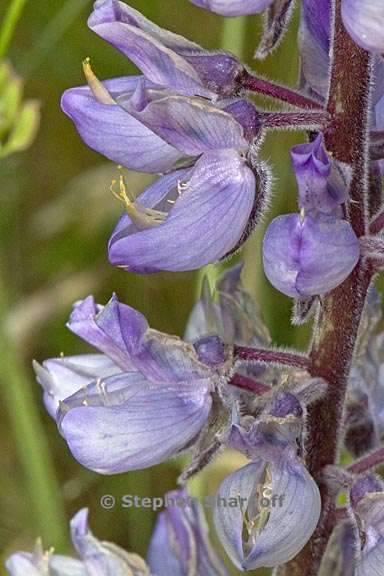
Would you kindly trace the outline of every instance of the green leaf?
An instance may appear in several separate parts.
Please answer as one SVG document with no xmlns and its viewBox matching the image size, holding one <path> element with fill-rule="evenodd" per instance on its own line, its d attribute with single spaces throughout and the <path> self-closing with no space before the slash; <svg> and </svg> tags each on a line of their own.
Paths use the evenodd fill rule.
<svg viewBox="0 0 384 576">
<path fill-rule="evenodd" d="M 23 104 L 19 111 L 8 138 L 5 144 L 0 149 L 0 158 L 3 158 L 13 153 L 22 151 L 28 148 L 34 140 L 39 125 L 40 117 L 40 106 L 38 101 L 34 100 L 29 100 Z"/>
<path fill-rule="evenodd" d="M 8 73 L 5 77 L 5 82 L 3 88 L 0 87 L 0 137 L 7 133 L 6 132 L 10 130 L 16 118 L 18 111 L 22 99 L 23 85 L 22 79 L 18 76 L 9 68 Z"/>
</svg>

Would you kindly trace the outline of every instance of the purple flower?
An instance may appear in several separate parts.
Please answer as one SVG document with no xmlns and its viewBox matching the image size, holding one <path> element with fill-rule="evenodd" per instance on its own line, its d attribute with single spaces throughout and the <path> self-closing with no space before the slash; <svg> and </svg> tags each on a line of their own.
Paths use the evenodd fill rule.
<svg viewBox="0 0 384 576">
<path fill-rule="evenodd" d="M 244 100 L 218 100 L 232 94 L 237 88 L 236 79 L 242 68 L 236 59 L 224 53 L 211 54 L 181 37 L 157 27 L 134 9 L 116 0 L 97 1 L 89 21 L 91 29 L 120 49 L 142 69 L 143 77 L 121 78 L 101 83 L 92 72 L 88 61 L 83 65 L 89 86 L 67 90 L 63 96 L 62 108 L 74 121 L 81 136 L 88 145 L 123 166 L 140 171 L 167 173 L 135 199 L 130 198 L 122 178 L 117 196 L 123 201 L 127 214 L 122 217 L 109 242 L 109 258 L 111 263 L 135 272 L 148 273 L 162 270 L 177 271 L 195 269 L 225 257 L 240 247 L 257 221 L 265 202 L 267 184 L 259 173 L 259 168 L 247 158 L 252 140 L 260 133 L 261 125 L 257 111 L 253 104 Z"/>
<path fill-rule="evenodd" d="M 193 167 L 176 170 L 161 177 L 135 200 L 130 199 L 122 178 L 118 196 L 123 201 L 127 211 L 118 224 L 110 240 L 109 253 L 110 262 L 128 270 L 147 273 L 162 270 L 174 271 L 195 269 L 224 257 L 238 247 L 246 238 L 257 219 L 264 204 L 266 191 L 258 174 L 249 167 L 245 155 L 250 145 L 244 134 L 250 138 L 260 130 L 253 104 L 242 101 L 232 102 L 228 112 L 204 100 L 146 88 L 145 81 L 136 81 L 136 91 L 113 96 L 117 104 L 95 104 L 77 115 L 79 129 L 87 141 L 100 142 L 107 155 L 112 158 L 121 153 L 125 155 L 125 165 L 133 166 L 130 159 L 131 148 L 123 149 L 121 138 L 104 139 L 98 131 L 99 124 L 86 118 L 94 109 L 96 122 L 98 108 L 103 107 L 105 113 L 116 106 L 127 118 L 132 129 L 132 122 L 139 123 L 138 138 L 143 130 L 150 130 L 148 137 L 154 145 L 154 154 L 159 146 L 160 154 L 154 163 L 157 171 L 163 161 L 171 166 L 177 158 L 190 156 Z M 131 146 L 137 148 L 132 155 L 132 162 L 139 162 L 136 168 L 150 170 L 151 154 L 143 153 L 142 144 L 134 139 Z M 65 102 L 78 96 L 73 91 L 63 98 Z M 104 126 L 108 133 L 108 120 Z M 125 125 L 121 121 L 119 128 Z"/>
<path fill-rule="evenodd" d="M 355 576 L 370 576 L 374 574 L 381 574 L 384 563 L 384 482 L 373 474 L 368 474 L 357 478 L 350 492 L 350 500 L 354 514 L 361 531 L 359 535 L 360 542 L 356 547 L 359 552 L 354 573 Z"/>
<path fill-rule="evenodd" d="M 379 54 L 384 53 L 384 3 L 380 0 L 343 0 L 342 5 L 342 16 L 345 27 L 355 42 L 365 50 Z"/>
<path fill-rule="evenodd" d="M 261 12 L 274 2 L 274 0 L 189 0 L 194 4 L 200 7 L 224 16 L 230 17 L 253 14 Z"/>
<path fill-rule="evenodd" d="M 357 539 L 357 533 L 356 529 L 351 521 L 344 521 L 337 524 L 334 529 L 328 544 L 326 552 L 323 558 L 319 572 L 319 576 L 329 576 L 330 573 L 333 576 L 356 576 L 355 572 L 356 558 L 356 552 L 358 544 Z"/>
<path fill-rule="evenodd" d="M 285 395 L 279 399 L 268 416 L 256 422 L 247 430 L 239 426 L 233 426 L 228 444 L 246 453 L 252 462 L 233 473 L 223 481 L 217 493 L 214 514 L 215 526 L 219 537 L 227 553 L 239 570 L 252 570 L 262 567 L 273 567 L 287 562 L 299 552 L 310 538 L 317 524 L 320 515 L 321 503 L 319 491 L 317 485 L 296 453 L 294 437 L 301 422 L 301 414 L 297 413 L 298 402 L 290 395 Z"/>
<path fill-rule="evenodd" d="M 87 145 L 116 163 L 133 170 L 153 173 L 169 170 L 182 156 L 180 152 L 159 137 L 137 120 L 131 116 L 116 103 L 116 99 L 123 94 L 133 93 L 141 77 L 133 76 L 110 80 L 96 84 L 99 89 L 96 93 L 95 81 L 91 86 L 86 86 L 68 89 L 63 95 L 61 104 L 64 111 L 73 121 L 81 137 Z M 101 86 L 106 90 L 110 100 L 102 99 L 99 94 Z M 89 68 L 85 67 L 88 72 L 88 78 L 90 74 Z"/>
<path fill-rule="evenodd" d="M 188 344 L 177 338 L 150 329 L 143 315 L 128 306 L 119 303 L 115 295 L 105 307 L 95 305 L 92 296 L 76 304 L 68 325 L 73 332 L 95 347 L 102 353 L 48 360 L 36 369 L 38 381 L 44 389 L 45 402 L 51 414 L 55 416 L 60 430 L 75 458 L 83 465 L 98 472 L 108 474 L 152 466 L 174 456 L 197 440 L 209 419 L 213 400 L 212 396 L 223 374 L 229 369 L 226 349 L 216 338 L 213 342 L 222 355 L 213 357 L 208 342 Z"/>
<path fill-rule="evenodd" d="M 159 576 L 187 576 L 191 575 L 218 576 L 227 576 L 228 573 L 224 565 L 211 546 L 208 536 L 208 530 L 202 509 L 196 499 L 188 496 L 185 490 L 177 490 L 166 495 L 167 505 L 166 509 L 159 514 L 149 547 L 147 561 L 153 573 Z"/>
<path fill-rule="evenodd" d="M 315 214 L 318 212 L 330 213 L 335 210 L 338 206 L 345 202 L 347 198 L 347 192 L 346 187 L 341 184 L 330 181 L 332 169 L 332 162 L 325 149 L 323 136 L 320 132 L 315 141 L 294 146 L 291 150 L 291 158 L 297 181 L 299 190 L 299 206 L 307 211 Z M 336 173 L 333 178 L 336 182 Z"/>
<path fill-rule="evenodd" d="M 279 216 L 272 221 L 266 232 L 263 243 L 263 262 L 265 274 L 273 286 L 288 296 L 299 298 L 325 294 L 343 282 L 349 275 L 357 264 L 359 257 L 359 242 L 350 224 L 333 216 L 319 215 L 317 219 L 309 215 L 290 214 Z"/>
<path fill-rule="evenodd" d="M 301 4 L 301 16 L 299 34 L 299 43 L 301 59 L 301 67 L 303 76 L 308 85 L 316 94 L 325 98 L 328 90 L 329 74 L 330 67 L 329 54 L 330 43 L 329 39 L 331 15 L 331 0 L 303 0 Z"/>
<path fill-rule="evenodd" d="M 124 3 L 117 0 L 97 0 L 94 5 L 94 10 L 88 21 L 89 28 L 119 50 L 139 68 L 147 79 L 157 85 L 172 89 L 182 94 L 193 95 L 215 98 L 219 95 L 229 96 L 238 88 L 236 80 L 243 67 L 233 55 L 223 52 L 207 52 L 198 45 L 180 36 L 159 27 L 144 17 L 141 13 Z"/>
<path fill-rule="evenodd" d="M 69 557 L 43 552 L 39 542 L 33 553 L 23 552 L 17 552 L 6 561 L 6 568 L 11 576 L 46 576 L 50 575 L 61 576 L 85 576 L 89 575 L 112 576 L 150 576 L 150 572 L 144 561 L 138 555 L 128 553 L 114 544 L 99 541 L 90 531 L 88 525 L 88 509 L 81 509 L 71 521 L 71 534 L 73 543 L 79 555 L 80 561 Z"/>
<path fill-rule="evenodd" d="M 199 95 L 216 100 L 220 96 L 228 96 L 237 90 L 236 78 L 243 68 L 235 57 L 223 52 L 209 53 L 196 44 L 168 31 L 161 29 L 131 7 L 116 0 L 100 0 L 95 3 L 94 10 L 89 19 L 89 27 L 124 53 L 144 72 L 142 77 L 126 77 L 100 82 L 92 72 L 88 60 L 83 63 L 88 86 L 72 88 L 65 92 L 62 99 L 62 109 L 74 122 L 85 143 L 111 160 L 133 170 L 156 173 L 168 170 L 182 157 L 181 153 L 119 107 L 116 102 L 119 97 L 134 93 L 139 80 L 149 86 L 169 88 L 183 94 Z"/>
<path fill-rule="evenodd" d="M 109 258 L 111 263 L 132 271 L 145 273 L 163 270 L 178 271 L 195 269 L 222 258 L 232 251 L 242 238 L 255 205 L 260 199 L 255 193 L 256 178 L 243 158 L 234 150 L 219 150 L 206 153 L 197 161 L 193 169 L 183 169 L 164 176 L 144 191 L 134 204 L 136 213 L 128 213 L 123 215 L 111 237 L 109 244 Z M 146 221 L 140 217 L 143 211 L 150 216 Z"/>
</svg>

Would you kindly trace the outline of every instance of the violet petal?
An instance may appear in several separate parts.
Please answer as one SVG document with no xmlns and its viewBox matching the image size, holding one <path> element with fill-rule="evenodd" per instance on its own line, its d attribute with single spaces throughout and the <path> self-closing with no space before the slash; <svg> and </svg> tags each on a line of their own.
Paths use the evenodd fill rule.
<svg viewBox="0 0 384 576">
<path fill-rule="evenodd" d="M 244 137 L 243 128 L 231 115 L 200 98 L 175 95 L 166 95 L 162 92 L 151 90 L 147 92 L 149 99 L 145 93 L 145 85 L 138 85 L 136 93 L 131 97 L 122 96 L 116 100 L 124 109 L 161 138 L 184 154 L 194 156 L 213 149 L 228 149 L 247 150 L 249 145 Z M 136 105 L 138 100 L 142 103 L 140 107 Z M 141 91 L 141 96 L 137 93 Z"/>
<path fill-rule="evenodd" d="M 169 169 L 181 156 L 180 152 L 168 144 L 117 105 L 104 104 L 97 102 L 88 86 L 70 88 L 64 92 L 61 103 L 62 109 L 73 121 L 81 137 L 88 146 L 115 162 L 133 170 L 153 173 L 157 173 Z M 139 77 L 127 77 L 102 82 L 114 98 L 120 94 L 134 91 L 138 81 Z"/>
<path fill-rule="evenodd" d="M 349 223 L 331 216 L 322 216 L 315 219 L 310 216 L 306 216 L 302 219 L 299 214 L 280 215 L 272 221 L 268 228 L 263 241 L 263 261 L 265 274 L 273 286 L 288 296 L 299 298 L 327 293 L 345 280 L 357 264 L 360 252 L 358 239 Z"/>
<path fill-rule="evenodd" d="M 61 405 L 60 418 L 60 430 L 66 440 L 73 455 L 85 467 L 103 474 L 110 474 L 149 467 L 173 457 L 198 435 L 207 420 L 212 402 L 209 391 L 211 385 L 209 380 L 203 379 L 170 385 L 170 383 L 151 383 L 136 373 L 125 373 L 91 385 L 75 394 Z"/>
<path fill-rule="evenodd" d="M 191 177 L 185 186 L 165 221 L 156 227 L 135 232 L 128 227 L 125 232 L 122 225 L 112 235 L 109 246 L 109 258 L 111 263 L 138 272 L 167 270 L 171 271 L 192 270 L 218 260 L 226 254 L 236 245 L 246 226 L 254 203 L 255 185 L 255 177 L 241 156 L 233 150 L 207 152 L 197 161 Z"/>
</svg>

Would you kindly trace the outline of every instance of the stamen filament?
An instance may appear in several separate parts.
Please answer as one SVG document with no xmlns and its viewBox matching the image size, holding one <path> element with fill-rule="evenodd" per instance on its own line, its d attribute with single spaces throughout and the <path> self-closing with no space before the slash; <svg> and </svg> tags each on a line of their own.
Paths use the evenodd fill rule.
<svg viewBox="0 0 384 576">
<path fill-rule="evenodd" d="M 167 213 L 157 210 L 145 207 L 131 200 L 128 195 L 125 183 L 124 176 L 120 173 L 119 182 L 119 192 L 116 192 L 113 187 L 116 185 L 117 181 L 113 180 L 111 184 L 110 191 L 116 199 L 123 203 L 128 214 L 134 224 L 140 229 L 144 229 L 160 225 L 167 218 Z"/>
<path fill-rule="evenodd" d="M 96 76 L 92 70 L 89 56 L 83 62 L 83 71 L 88 85 L 91 90 L 94 97 L 100 103 L 109 105 L 116 104 L 115 100 L 111 96 L 108 91 L 105 87 Z"/>
</svg>

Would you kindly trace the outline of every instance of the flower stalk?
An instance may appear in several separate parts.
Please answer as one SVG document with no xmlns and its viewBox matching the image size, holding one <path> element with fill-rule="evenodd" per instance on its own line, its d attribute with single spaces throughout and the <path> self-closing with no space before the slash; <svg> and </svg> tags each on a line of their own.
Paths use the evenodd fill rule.
<svg viewBox="0 0 384 576">
<path fill-rule="evenodd" d="M 376 467 L 384 464 L 384 448 L 379 448 L 373 452 L 363 457 L 352 464 L 348 467 L 348 471 L 357 474 L 363 473 Z"/>
<path fill-rule="evenodd" d="M 361 261 L 347 280 L 324 298 L 314 333 L 314 337 L 310 353 L 311 363 L 310 371 L 313 376 L 323 377 L 328 383 L 327 394 L 309 408 L 309 432 L 307 442 L 307 464 L 311 473 L 318 481 L 322 497 L 322 512 L 318 526 L 310 541 L 296 558 L 279 569 L 278 576 L 316 576 L 319 566 L 334 525 L 334 497 L 330 489 L 321 478 L 324 467 L 336 463 L 338 458 L 338 443 L 342 421 L 344 398 L 358 330 L 367 292 L 372 278 L 372 271 L 366 263 Z M 337 160 L 347 163 L 352 167 L 353 173 L 350 188 L 351 205 L 349 217 L 356 234 L 360 236 L 365 234 L 367 218 L 368 147 L 367 143 L 370 77 L 371 73 L 371 61 L 368 54 L 353 43 L 347 34 L 341 19 L 341 0 L 336 0 L 334 7 L 334 30 L 333 59 L 328 107 L 332 120 L 325 134 L 327 148 Z M 350 66 L 345 66 L 347 60 Z"/>
<path fill-rule="evenodd" d="M 249 347 L 235 346 L 234 351 L 234 355 L 238 360 L 242 360 L 252 362 L 268 363 L 277 365 L 288 366 L 305 370 L 310 368 L 310 359 L 303 354 L 293 353 L 284 350 L 260 349 Z"/>
<path fill-rule="evenodd" d="M 321 103 L 285 86 L 274 83 L 266 79 L 254 75 L 248 71 L 244 71 L 238 80 L 242 87 L 247 90 L 253 92 L 279 100 L 298 108 L 318 110 L 322 108 Z"/>
</svg>

